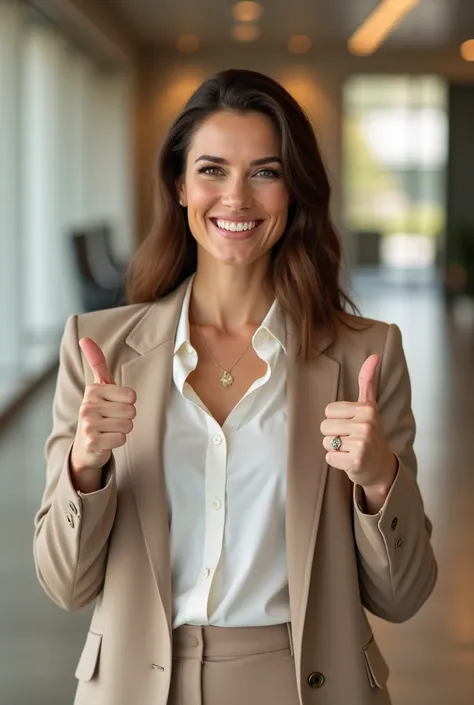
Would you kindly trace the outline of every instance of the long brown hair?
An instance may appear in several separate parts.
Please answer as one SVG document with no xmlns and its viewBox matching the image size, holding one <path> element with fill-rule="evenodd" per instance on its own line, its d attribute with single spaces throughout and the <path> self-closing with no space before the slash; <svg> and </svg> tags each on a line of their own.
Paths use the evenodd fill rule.
<svg viewBox="0 0 474 705">
<path fill-rule="evenodd" d="M 308 119 L 299 105 L 283 87 L 271 78 L 253 71 L 232 69 L 221 72 L 203 83 L 191 97 L 170 128 L 160 152 L 157 166 L 154 221 L 150 232 L 139 248 L 127 273 L 126 290 L 128 303 L 141 303 L 155 300 L 171 292 L 197 269 L 197 244 L 190 231 L 185 212 L 177 200 L 177 180 L 184 172 L 188 150 L 193 134 L 205 118 L 218 111 L 227 110 L 242 112 L 257 111 L 269 117 L 280 135 L 283 175 L 290 194 L 290 204 L 287 226 L 283 235 L 273 248 L 271 262 L 271 275 L 275 294 L 284 310 L 292 319 L 299 336 L 298 357 L 305 361 L 314 355 L 322 328 L 334 333 L 338 314 L 348 305 L 357 310 L 340 285 L 341 244 L 329 215 L 330 186 L 314 132 Z"/>
</svg>

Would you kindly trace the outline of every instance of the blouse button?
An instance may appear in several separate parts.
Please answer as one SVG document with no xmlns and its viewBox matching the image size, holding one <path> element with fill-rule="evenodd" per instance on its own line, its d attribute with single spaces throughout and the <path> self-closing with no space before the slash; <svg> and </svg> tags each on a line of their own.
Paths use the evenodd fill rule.
<svg viewBox="0 0 474 705">
<path fill-rule="evenodd" d="M 210 575 L 210 570 L 206 568 L 201 571 L 201 576 L 203 579 L 207 579 Z"/>
<path fill-rule="evenodd" d="M 215 446 L 220 445 L 222 442 L 222 438 L 220 435 L 216 435 L 215 437 L 214 435 L 213 442 Z"/>
<path fill-rule="evenodd" d="M 215 498 L 214 500 L 213 498 L 212 505 L 213 509 L 218 510 L 220 509 L 222 505 L 221 501 L 217 498 Z"/>
</svg>

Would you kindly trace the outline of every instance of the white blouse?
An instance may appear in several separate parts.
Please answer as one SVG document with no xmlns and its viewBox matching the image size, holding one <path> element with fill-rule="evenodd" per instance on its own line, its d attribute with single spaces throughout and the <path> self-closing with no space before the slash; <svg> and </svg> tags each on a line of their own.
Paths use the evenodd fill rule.
<svg viewBox="0 0 474 705">
<path fill-rule="evenodd" d="M 267 373 L 255 382 L 220 427 L 186 380 L 197 364 L 198 356 L 190 341 L 188 312 L 193 279 L 191 279 L 184 299 L 176 336 L 173 364 L 173 381 L 165 431 L 163 455 L 171 529 L 171 556 L 173 603 L 173 629 L 183 624 L 225 626 L 269 626 L 290 621 L 285 529 L 286 481 L 286 338 L 285 321 L 276 300 L 253 338 L 252 344 L 256 352 L 267 364 Z"/>
</svg>

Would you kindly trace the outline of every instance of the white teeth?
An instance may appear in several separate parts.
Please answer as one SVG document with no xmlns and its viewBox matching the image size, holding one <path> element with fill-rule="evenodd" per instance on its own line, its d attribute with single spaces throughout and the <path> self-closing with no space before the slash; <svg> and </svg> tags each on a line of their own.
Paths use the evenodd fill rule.
<svg viewBox="0 0 474 705">
<path fill-rule="evenodd" d="M 217 220 L 217 224 L 219 228 L 234 232 L 246 231 L 254 229 L 256 226 L 256 221 L 242 222 L 229 221 L 221 220 Z"/>
</svg>

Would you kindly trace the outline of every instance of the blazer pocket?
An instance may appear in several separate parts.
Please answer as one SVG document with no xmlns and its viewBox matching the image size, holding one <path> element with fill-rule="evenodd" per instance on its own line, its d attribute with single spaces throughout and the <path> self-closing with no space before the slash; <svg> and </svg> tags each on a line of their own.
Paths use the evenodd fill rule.
<svg viewBox="0 0 474 705">
<path fill-rule="evenodd" d="M 369 643 L 363 648 L 368 679 L 370 684 L 371 688 L 376 688 L 385 689 L 389 674 L 389 669 L 382 655 L 373 636 Z"/>
<path fill-rule="evenodd" d="M 86 640 L 84 647 L 75 672 L 75 677 L 81 681 L 89 681 L 94 677 L 98 664 L 102 639 L 102 634 L 91 631 L 89 631 Z"/>
</svg>

